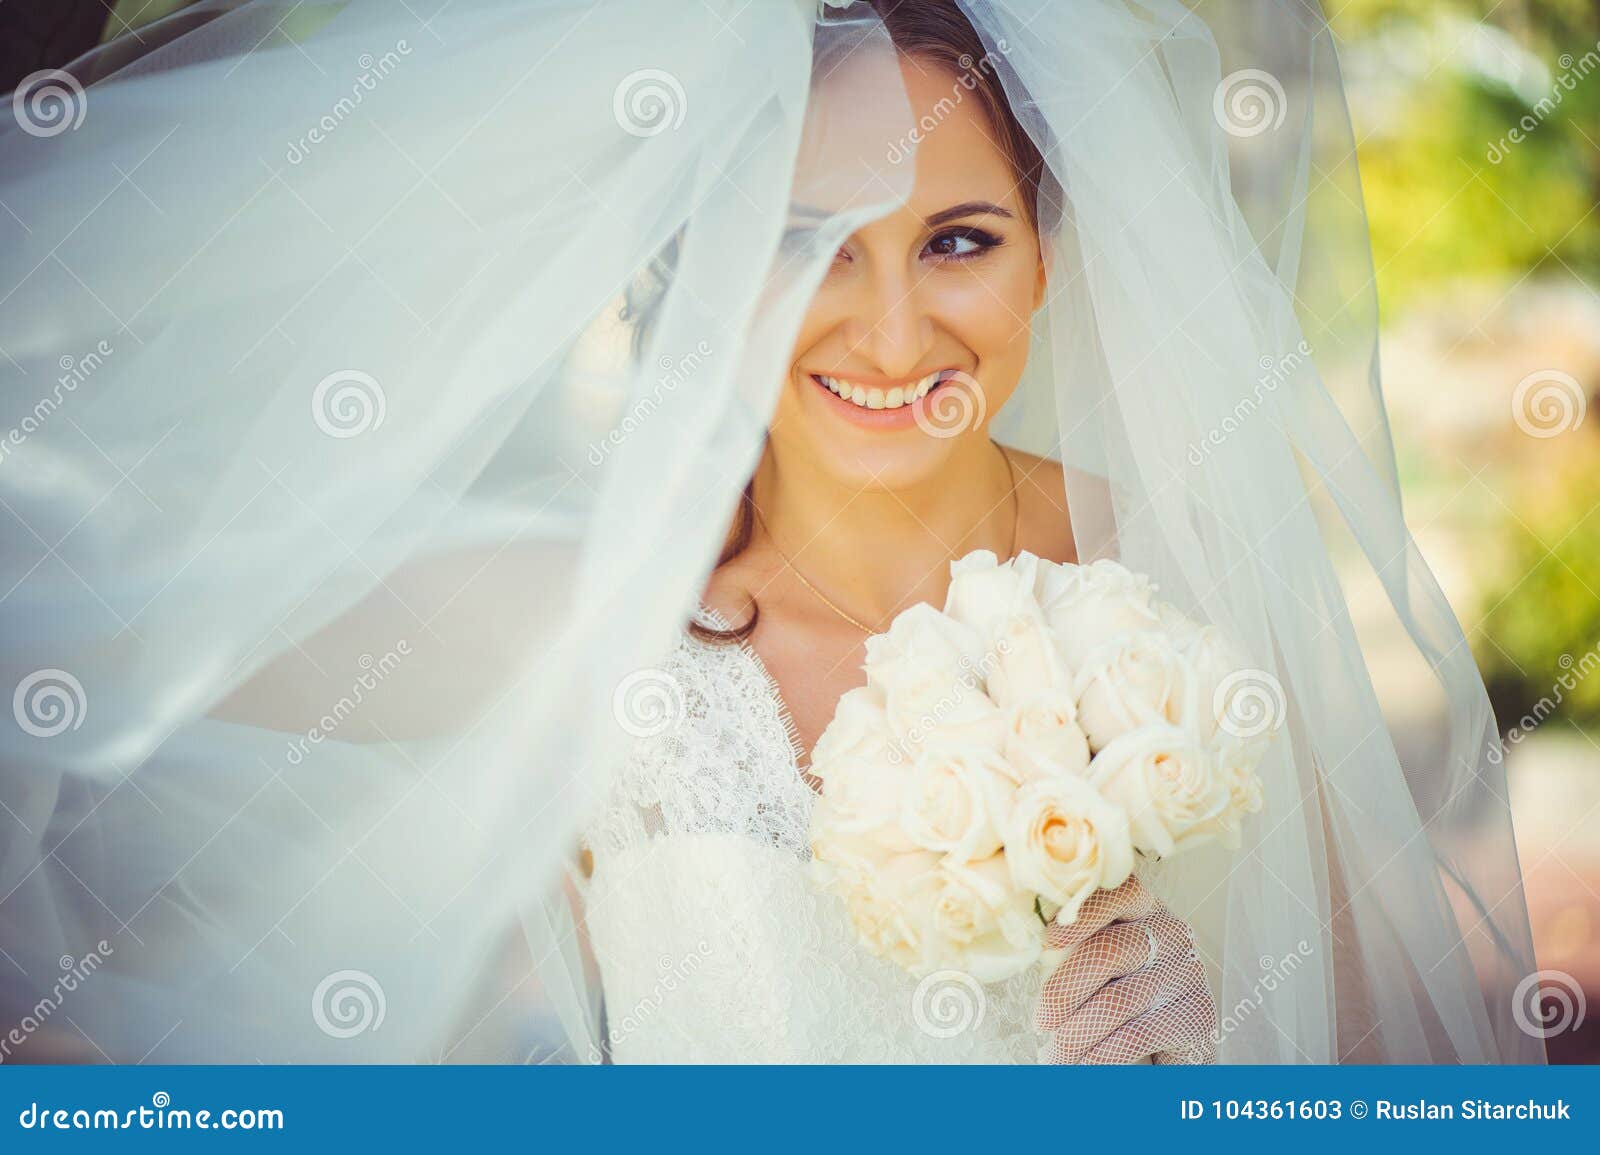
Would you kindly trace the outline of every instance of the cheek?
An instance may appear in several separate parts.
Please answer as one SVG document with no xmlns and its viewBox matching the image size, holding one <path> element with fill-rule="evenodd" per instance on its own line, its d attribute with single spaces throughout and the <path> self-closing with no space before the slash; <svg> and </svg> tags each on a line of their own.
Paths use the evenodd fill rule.
<svg viewBox="0 0 1600 1155">
<path fill-rule="evenodd" d="M 977 355 L 980 361 L 1000 359 L 1026 353 L 1033 304 L 1034 266 L 1017 260 L 995 263 L 988 269 L 976 270 L 968 277 L 953 280 L 940 294 L 940 310 L 952 332 Z"/>
</svg>

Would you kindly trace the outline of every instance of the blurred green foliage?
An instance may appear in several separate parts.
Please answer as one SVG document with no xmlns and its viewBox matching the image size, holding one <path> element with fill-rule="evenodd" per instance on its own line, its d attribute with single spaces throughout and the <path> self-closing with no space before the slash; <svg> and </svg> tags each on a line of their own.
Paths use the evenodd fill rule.
<svg viewBox="0 0 1600 1155">
<path fill-rule="evenodd" d="M 1600 283 L 1600 3 L 1588 0 L 1349 0 L 1327 4 L 1349 84 L 1383 316 L 1387 322 L 1464 280 L 1490 281 L 1509 290 L 1527 278 Z M 1461 516 L 1457 531 L 1483 563 L 1474 605 L 1461 606 L 1501 724 L 1515 727 L 1530 710 L 1600 730 L 1600 673 L 1593 653 L 1600 640 L 1600 448 L 1594 412 L 1559 443 L 1516 437 L 1484 443 L 1462 468 L 1491 473 L 1509 509 L 1483 505 Z M 1445 471 L 1413 480 L 1412 491 L 1464 492 L 1468 480 L 1450 465 L 1456 455 L 1401 447 L 1401 460 Z"/>
<path fill-rule="evenodd" d="M 1383 308 L 1390 317 L 1441 281 L 1465 277 L 1519 277 L 1528 272 L 1564 273 L 1594 279 L 1600 270 L 1600 94 L 1600 6 L 1590 0 L 1350 0 L 1327 5 L 1352 84 L 1355 122 Z M 1526 116 L 1537 125 L 1517 144 L 1509 136 Z M 1378 89 L 1381 100 L 1362 102 L 1363 89 Z"/>
<path fill-rule="evenodd" d="M 1552 714 L 1590 728 L 1600 729 L 1600 603 L 1600 472 L 1579 464 L 1523 509 L 1528 520 L 1516 522 L 1507 537 L 1507 578 L 1490 595 L 1490 604 L 1482 622 L 1483 644 L 1475 648 L 1503 727 L 1515 724 L 1543 698 L 1556 706 Z"/>
</svg>

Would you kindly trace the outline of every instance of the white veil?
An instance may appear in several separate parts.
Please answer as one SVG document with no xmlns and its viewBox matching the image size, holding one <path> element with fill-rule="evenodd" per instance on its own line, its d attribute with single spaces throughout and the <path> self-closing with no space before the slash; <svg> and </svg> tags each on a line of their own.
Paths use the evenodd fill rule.
<svg viewBox="0 0 1600 1155">
<path fill-rule="evenodd" d="M 0 443 L 0 682 L 15 707 L 0 742 L 0 1016 L 92 1060 L 584 1060 L 601 1054 L 602 1009 L 566 878 L 583 828 L 633 737 L 672 709 L 672 686 L 651 674 L 688 616 L 758 452 L 795 330 L 836 243 L 907 194 L 912 171 L 892 146 L 916 138 L 891 45 L 872 7 L 777 0 L 666 5 L 645 0 L 360 0 L 312 5 L 263 0 L 202 5 L 21 90 L 0 133 L 0 367 L 7 431 Z M 1267 799 L 1242 856 L 1155 881 L 1199 931 L 1223 1012 L 1225 1062 L 1538 1060 L 1539 1040 L 1517 1030 L 1511 991 L 1534 968 L 1491 714 L 1457 624 L 1405 531 L 1378 385 L 1370 263 L 1332 41 L 1315 4 L 1289 0 L 1182 5 L 1175 0 L 962 0 L 1046 162 L 1061 212 L 1052 286 L 1022 388 L 995 421 L 1000 439 L 1063 459 L 1081 556 L 1118 553 L 1186 609 L 1226 627 L 1259 659 L 1288 723 L 1264 769 Z M 1449 717 L 1436 761 L 1401 768 L 1335 573 L 1379 581 Z M 1290 955 L 1293 981 L 1266 979 Z"/>
</svg>

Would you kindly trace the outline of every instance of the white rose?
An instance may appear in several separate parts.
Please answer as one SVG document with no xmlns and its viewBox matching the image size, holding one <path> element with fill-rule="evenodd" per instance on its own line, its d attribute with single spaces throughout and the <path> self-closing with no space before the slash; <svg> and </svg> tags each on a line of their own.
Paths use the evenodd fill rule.
<svg viewBox="0 0 1600 1155">
<path fill-rule="evenodd" d="M 1052 631 L 1036 607 L 1029 607 L 998 624 L 993 650 L 983 658 L 987 665 L 987 687 L 990 696 L 1002 709 L 1057 689 L 1070 687 L 1071 678 Z"/>
<path fill-rule="evenodd" d="M 867 639 L 867 685 L 882 694 L 889 733 L 903 755 L 913 755 L 937 729 L 945 732 L 945 738 L 975 744 L 998 743 L 1003 719 L 984 692 L 982 675 L 976 655 L 981 648 L 976 633 L 924 603 L 898 614 L 888 633 Z"/>
<path fill-rule="evenodd" d="M 1184 847 L 1209 841 L 1218 835 L 1213 821 L 1226 814 L 1231 797 L 1213 755 L 1190 731 L 1160 724 L 1144 726 L 1115 740 L 1095 755 L 1089 767 L 1088 780 L 1108 800 L 1121 806 L 1127 812 L 1133 845 L 1140 851 L 1163 858 Z"/>
<path fill-rule="evenodd" d="M 1198 714 L 1194 719 L 1201 737 L 1219 737 L 1218 722 L 1230 718 L 1225 725 L 1235 733 L 1257 733 L 1274 729 L 1283 722 L 1283 692 L 1273 676 L 1257 667 L 1217 625 L 1197 625 L 1172 606 L 1162 605 L 1162 620 L 1167 632 L 1194 672 Z"/>
<path fill-rule="evenodd" d="M 871 873 L 846 875 L 842 882 L 837 875 L 823 874 L 823 881 L 844 898 L 850 921 L 868 950 L 909 970 L 921 970 L 929 953 L 932 913 L 942 887 L 938 856 L 927 852 L 914 852 L 887 857 Z"/>
<path fill-rule="evenodd" d="M 1146 632 L 1123 635 L 1088 652 L 1076 672 L 1074 687 L 1079 722 L 1088 737 L 1092 749 L 1097 751 L 1118 737 L 1146 724 L 1161 723 L 1177 726 L 1192 723 L 1200 710 L 1195 674 L 1189 660 L 1165 632 Z"/>
<path fill-rule="evenodd" d="M 1009 713 L 1003 752 L 1006 761 L 1022 779 L 1082 775 L 1090 763 L 1089 743 L 1077 720 L 1073 702 L 1069 694 L 1058 691 L 1043 694 L 1014 706 Z"/>
<path fill-rule="evenodd" d="M 1000 625 L 1016 615 L 1038 612 L 1035 590 L 1039 559 L 1025 551 L 1007 563 L 1000 563 L 994 553 L 979 549 L 951 563 L 951 579 L 944 608 L 944 614 L 974 630 L 985 646 L 992 646 L 999 634 Z"/>
<path fill-rule="evenodd" d="M 1009 777 L 1010 769 L 995 756 L 985 751 L 935 752 L 921 753 L 913 767 L 908 790 L 902 799 L 901 828 L 918 847 L 967 862 L 988 858 L 999 851 L 1002 843 L 1000 826 L 1009 810 L 1015 787 Z"/>
<path fill-rule="evenodd" d="M 1159 628 L 1161 623 L 1154 602 L 1154 590 L 1148 578 L 1132 572 L 1114 561 L 1102 559 L 1086 565 L 1041 565 L 1037 585 L 1037 600 L 1054 632 L 1067 666 L 1075 671 L 1090 651 L 1119 635 Z"/>
<path fill-rule="evenodd" d="M 1246 815 L 1260 812 L 1264 806 L 1263 787 L 1255 768 L 1259 761 L 1260 749 L 1271 734 L 1249 739 L 1235 739 L 1220 730 L 1211 747 L 1220 768 L 1219 773 L 1229 796 L 1228 806 L 1215 822 L 1216 839 L 1227 849 L 1238 849 L 1241 843 L 1242 823 Z"/>
<path fill-rule="evenodd" d="M 1005 828 L 1005 855 L 1013 883 L 1059 907 L 1055 921 L 1064 924 L 1074 921 L 1083 902 L 1097 889 L 1118 887 L 1133 871 L 1134 855 L 1127 813 L 1080 778 L 1066 777 L 1029 783 L 1017 792 Z"/>
<path fill-rule="evenodd" d="M 885 713 L 883 693 L 877 687 L 863 686 L 847 691 L 839 700 L 833 717 L 817 741 L 812 754 L 812 774 L 825 780 L 829 765 L 854 758 L 873 757 L 889 743 L 891 738 Z"/>
<path fill-rule="evenodd" d="M 814 807 L 812 824 L 813 846 L 834 845 L 857 857 L 868 855 L 868 847 L 884 853 L 916 849 L 899 825 L 900 808 L 911 781 L 910 764 L 894 757 L 895 750 L 886 744 L 868 755 L 840 758 L 812 768 L 822 781 L 822 796 Z"/>
<path fill-rule="evenodd" d="M 1043 925 L 1035 910 L 1033 894 L 1014 887 L 1003 854 L 973 863 L 941 862 L 938 888 L 926 923 L 922 974 L 937 969 L 959 969 L 982 983 L 1003 981 L 1022 972 L 1038 961 L 1043 945 Z"/>
</svg>

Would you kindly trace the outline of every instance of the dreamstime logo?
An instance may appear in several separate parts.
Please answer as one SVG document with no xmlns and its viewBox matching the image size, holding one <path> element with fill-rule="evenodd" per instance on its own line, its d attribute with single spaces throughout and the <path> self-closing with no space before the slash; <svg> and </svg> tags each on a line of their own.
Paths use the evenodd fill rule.
<svg viewBox="0 0 1600 1155">
<path fill-rule="evenodd" d="M 13 715 L 23 731 L 37 738 L 49 738 L 80 727 L 86 715 L 87 702 L 84 688 L 77 678 L 67 671 L 54 668 L 45 668 L 29 674 L 18 683 L 13 696 Z"/>
<path fill-rule="evenodd" d="M 957 663 L 961 672 L 956 677 L 954 690 L 942 696 L 924 713 L 913 721 L 901 737 L 890 744 L 887 754 L 888 761 L 897 765 L 909 759 L 914 760 L 924 738 L 960 707 L 972 692 L 983 693 L 982 687 L 998 665 L 1000 659 L 1010 653 L 1011 647 L 1008 639 L 1003 638 L 975 664 L 970 656 L 962 655 Z"/>
<path fill-rule="evenodd" d="M 1230 135 L 1243 138 L 1256 136 L 1281 127 L 1287 115 L 1287 97 L 1281 82 L 1270 73 L 1259 69 L 1240 69 L 1224 77 L 1214 91 L 1213 109 L 1216 122 Z"/>
<path fill-rule="evenodd" d="M 619 1015 L 615 1015 L 616 1007 L 607 1017 L 606 1051 L 613 1053 L 619 1043 L 629 1035 L 641 1028 L 665 1003 L 669 995 L 676 992 L 701 966 L 710 954 L 712 947 L 702 938 L 693 949 L 678 960 L 663 955 L 658 962 L 658 976 L 650 992 L 643 996 L 629 1009 Z M 591 1062 L 600 1063 L 604 1057 L 597 1047 L 590 1051 Z"/>
<path fill-rule="evenodd" d="M 293 740 L 288 744 L 287 763 L 297 766 L 303 762 L 311 746 L 320 744 L 351 716 L 355 714 L 366 700 L 366 696 L 399 667 L 402 659 L 411 655 L 413 651 L 407 639 L 400 639 L 394 647 L 376 659 L 369 653 L 363 653 L 356 661 L 362 672 L 353 681 L 347 694 L 340 697 L 303 736 Z"/>
<path fill-rule="evenodd" d="M 986 395 L 980 383 L 970 375 L 960 371 L 954 371 L 937 385 L 919 405 L 914 403 L 913 420 L 924 433 L 937 438 L 952 438 L 983 423 L 986 413 Z"/>
<path fill-rule="evenodd" d="M 960 71 L 950 95 L 940 98 L 931 111 L 924 114 L 905 136 L 890 144 L 886 152 L 886 159 L 892 164 L 899 164 L 915 155 L 915 146 L 923 140 L 957 108 L 965 101 L 964 93 L 973 91 L 978 83 L 973 70 L 987 76 L 994 67 L 993 54 L 987 52 L 976 60 L 969 54 L 962 54 L 957 61 Z M 1009 51 L 1009 45 L 1004 38 L 999 38 L 995 47 L 1002 56 Z"/>
<path fill-rule="evenodd" d="M 30 412 L 0 438 L 0 464 L 5 461 L 13 449 L 22 445 L 64 404 L 67 395 L 72 393 L 101 367 L 115 350 L 109 342 L 102 339 L 87 353 L 78 358 L 64 353 L 57 363 L 61 372 L 51 393 L 39 399 Z"/>
<path fill-rule="evenodd" d="M 1251 395 L 1242 397 L 1219 425 L 1212 428 L 1196 443 L 1191 443 L 1186 456 L 1191 465 L 1197 467 L 1203 464 L 1213 448 L 1218 447 L 1263 406 L 1266 395 L 1274 393 L 1313 353 L 1310 346 L 1303 338 L 1290 353 L 1276 358 L 1264 353 L 1257 362 L 1261 371 Z"/>
<path fill-rule="evenodd" d="M 323 115 L 315 125 L 296 141 L 291 142 L 285 154 L 285 159 L 292 165 L 297 165 L 306 159 L 312 148 L 321 143 L 352 115 L 365 99 L 366 94 L 375 90 L 378 84 L 397 68 L 402 57 L 410 56 L 412 50 L 407 40 L 402 38 L 396 42 L 395 48 L 376 58 L 370 53 L 362 53 L 357 60 L 360 72 L 352 86 L 350 96 L 344 96 L 335 102 L 330 112 Z"/>
<path fill-rule="evenodd" d="M 1270 994 L 1301 968 L 1314 952 L 1313 944 L 1301 939 L 1293 950 L 1279 959 L 1265 954 L 1259 960 L 1261 975 L 1254 983 L 1250 992 L 1236 1001 L 1232 1008 L 1220 1017 L 1213 1031 L 1213 1042 L 1220 1043 L 1222 1039 L 1237 1029 L 1266 1002 L 1266 996 Z"/>
<path fill-rule="evenodd" d="M 620 445 L 661 407 L 664 395 L 673 392 L 713 353 L 708 342 L 701 339 L 689 353 L 675 361 L 664 353 L 657 362 L 662 372 L 649 396 L 640 398 L 600 443 L 591 443 L 587 456 L 591 465 L 597 467 L 603 464 L 611 449 Z"/>
<path fill-rule="evenodd" d="M 13 113 L 23 132 L 34 137 L 49 138 L 78 128 L 84 120 L 87 102 L 85 90 L 75 77 L 64 71 L 51 69 L 33 72 L 22 80 L 13 94 Z"/>
<path fill-rule="evenodd" d="M 1517 384 L 1512 395 L 1512 416 L 1518 427 L 1529 436 L 1541 439 L 1553 438 L 1578 427 L 1585 415 L 1586 401 L 1584 390 L 1574 377 L 1558 370 L 1544 369 L 1528 375 Z"/>
<path fill-rule="evenodd" d="M 956 970 L 940 970 L 927 975 L 918 985 L 913 995 L 912 1016 L 918 1028 L 928 1036 L 938 1039 L 949 1039 L 975 1029 L 982 1023 L 986 1009 L 986 995 L 981 985 L 972 975 Z"/>
<path fill-rule="evenodd" d="M 1548 95 L 1543 97 L 1500 139 L 1489 144 L 1485 155 L 1492 165 L 1501 163 L 1513 148 L 1527 139 L 1550 117 L 1563 102 L 1566 94 L 1575 91 L 1581 81 L 1600 69 L 1600 41 L 1581 57 L 1576 58 L 1570 53 L 1564 53 L 1557 59 L 1562 72 L 1555 80 Z"/>
<path fill-rule="evenodd" d="M 1487 762 L 1498 766 L 1504 759 L 1507 750 L 1519 744 L 1558 709 L 1568 694 L 1577 688 L 1578 684 L 1600 667 L 1600 647 L 1593 647 L 1576 660 L 1570 653 L 1562 653 L 1556 661 L 1563 671 L 1556 678 L 1549 693 L 1543 696 L 1513 725 L 1506 730 L 1504 741 L 1495 743 L 1488 751 Z"/>
<path fill-rule="evenodd" d="M 50 991 L 39 998 L 16 1026 L 0 1039 L 0 1063 L 5 1062 L 11 1055 L 14 1048 L 21 1047 L 31 1035 L 39 1031 L 63 1004 L 67 995 L 73 993 L 97 971 L 114 951 L 109 942 L 102 940 L 78 961 L 68 955 L 61 956 L 58 962 L 62 974 L 54 983 Z"/>
<path fill-rule="evenodd" d="M 358 370 L 346 369 L 329 374 L 318 383 L 312 395 L 311 409 L 314 420 L 320 429 L 329 436 L 342 439 L 352 438 L 381 427 L 386 415 L 386 396 L 379 382 L 369 374 Z"/>
<path fill-rule="evenodd" d="M 386 999 L 382 987 L 372 975 L 360 970 L 341 970 L 329 974 L 317 986 L 310 1001 L 313 1021 L 328 1036 L 339 1039 L 351 1038 L 380 1028 L 386 1013 Z"/>
<path fill-rule="evenodd" d="M 678 724 L 684 713 L 684 699 L 682 687 L 676 678 L 668 672 L 653 667 L 629 673 L 617 686 L 613 696 L 613 715 L 623 730 L 635 738 L 648 738 L 664 734 Z"/>
<path fill-rule="evenodd" d="M 687 110 L 687 97 L 682 85 L 672 74 L 660 69 L 640 69 L 623 78 L 614 91 L 613 111 L 617 124 L 632 136 L 651 137 L 683 125 Z"/>
<path fill-rule="evenodd" d="M 1545 1039 L 1580 1027 L 1586 1016 L 1586 998 L 1581 985 L 1573 975 L 1558 970 L 1541 970 L 1525 976 L 1513 991 L 1513 1018 L 1523 1032 L 1534 1037 Z"/>
<path fill-rule="evenodd" d="M 1237 738 L 1248 739 L 1267 733 L 1281 724 L 1287 712 L 1286 696 L 1281 684 L 1271 673 L 1257 669 L 1245 669 L 1232 672 L 1220 681 L 1213 695 L 1213 710 L 1223 731 Z"/>
</svg>

